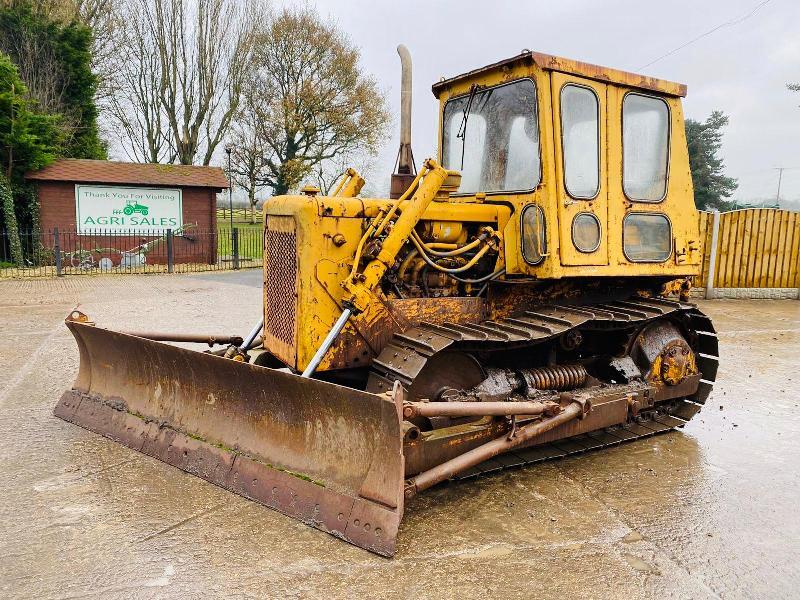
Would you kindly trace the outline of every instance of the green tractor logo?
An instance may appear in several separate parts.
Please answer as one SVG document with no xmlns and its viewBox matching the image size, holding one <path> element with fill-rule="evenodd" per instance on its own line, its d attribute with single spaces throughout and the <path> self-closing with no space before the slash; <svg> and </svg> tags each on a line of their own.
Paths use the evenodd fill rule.
<svg viewBox="0 0 800 600">
<path fill-rule="evenodd" d="M 126 205 L 123 209 L 123 213 L 127 216 L 129 216 L 135 213 L 139 213 L 144 216 L 147 216 L 149 212 L 149 207 L 142 205 L 137 202 L 132 200 L 126 201 Z"/>
</svg>

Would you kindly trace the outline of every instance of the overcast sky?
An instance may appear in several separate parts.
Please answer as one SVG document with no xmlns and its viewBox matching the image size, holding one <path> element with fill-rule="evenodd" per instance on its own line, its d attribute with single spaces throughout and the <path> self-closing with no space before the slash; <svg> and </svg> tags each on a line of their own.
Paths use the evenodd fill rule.
<svg viewBox="0 0 800 600">
<path fill-rule="evenodd" d="M 388 94 L 393 115 L 399 114 L 399 59 L 395 50 L 397 43 L 406 43 L 414 60 L 413 147 L 418 162 L 436 151 L 437 104 L 429 88 L 433 82 L 515 55 L 525 48 L 677 81 L 689 85 L 683 108 L 687 117 L 703 121 L 713 109 L 723 110 L 731 119 L 724 138 L 723 154 L 728 174 L 739 179 L 740 186 L 733 198 L 744 200 L 776 196 L 778 166 L 795 168 L 784 172 L 781 197 L 800 201 L 800 94 L 786 90 L 786 81 L 800 82 L 800 0 L 769 0 L 747 19 L 721 29 L 643 69 L 646 64 L 723 23 L 740 19 L 755 9 L 764 0 L 706 0 L 618 1 L 563 0 L 557 1 L 465 0 L 427 1 L 352 0 L 312 0 L 321 15 L 333 17 L 361 50 L 363 68 L 374 75 Z M 372 175 L 372 189 L 385 194 L 398 145 L 397 122 Z"/>
</svg>

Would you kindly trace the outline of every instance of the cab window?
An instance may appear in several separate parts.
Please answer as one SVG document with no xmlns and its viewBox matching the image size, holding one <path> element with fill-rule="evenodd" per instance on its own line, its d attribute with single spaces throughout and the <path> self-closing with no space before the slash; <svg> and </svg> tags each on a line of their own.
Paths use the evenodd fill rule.
<svg viewBox="0 0 800 600">
<path fill-rule="evenodd" d="M 658 98 L 630 93 L 624 97 L 622 112 L 623 142 L 623 189 L 629 199 L 646 202 L 660 202 L 666 194 L 669 135 L 669 111 L 666 103 Z"/>
<path fill-rule="evenodd" d="M 535 83 L 529 79 L 523 79 L 488 89 L 473 88 L 470 94 L 449 100 L 445 105 L 443 119 L 442 162 L 446 168 L 462 171 L 462 179 L 459 193 L 528 191 L 534 189 L 540 181 L 541 169 Z"/>
<path fill-rule="evenodd" d="M 624 218 L 623 233 L 623 251 L 627 259 L 632 262 L 664 262 L 669 258 L 672 252 L 672 237 L 670 220 L 664 215 L 653 213 L 630 213 Z"/>
<path fill-rule="evenodd" d="M 599 174 L 600 168 L 599 155 L 599 103 L 596 94 L 589 88 L 571 84 L 562 87 L 560 103 L 564 180 L 566 190 L 573 198 L 589 199 L 594 198 L 599 190 Z"/>
<path fill-rule="evenodd" d="M 546 255 L 546 241 L 545 218 L 542 209 L 536 205 L 532 204 L 525 207 L 522 213 L 522 251 L 523 257 L 527 263 L 534 265 L 540 263 Z"/>
</svg>

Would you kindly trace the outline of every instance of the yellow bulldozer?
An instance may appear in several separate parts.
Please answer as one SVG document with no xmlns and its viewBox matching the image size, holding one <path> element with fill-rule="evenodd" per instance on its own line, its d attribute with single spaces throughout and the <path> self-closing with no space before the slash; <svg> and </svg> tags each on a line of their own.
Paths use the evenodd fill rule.
<svg viewBox="0 0 800 600">
<path fill-rule="evenodd" d="M 685 85 L 529 51 L 432 85 L 439 104 L 439 152 L 416 171 L 410 145 L 410 60 L 404 47 L 400 152 L 389 198 L 360 198 L 363 179 L 351 169 L 329 197 L 310 187 L 266 202 L 263 213 L 263 320 L 246 335 L 217 350 L 193 351 L 163 341 L 200 341 L 198 337 L 126 333 L 103 329 L 77 310 L 66 319 L 80 349 L 80 370 L 73 388 L 62 396 L 55 414 L 377 554 L 392 556 L 405 504 L 418 493 L 447 480 L 459 480 L 648 436 L 682 426 L 698 412 L 711 391 L 717 368 L 718 341 L 710 320 L 688 301 L 692 277 L 700 273 L 702 256 L 681 104 Z"/>
</svg>

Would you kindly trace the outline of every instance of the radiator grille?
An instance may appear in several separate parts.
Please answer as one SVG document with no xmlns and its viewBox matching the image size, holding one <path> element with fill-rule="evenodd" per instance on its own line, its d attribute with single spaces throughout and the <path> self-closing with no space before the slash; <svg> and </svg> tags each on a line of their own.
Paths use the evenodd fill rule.
<svg viewBox="0 0 800 600">
<path fill-rule="evenodd" d="M 265 288 L 265 328 L 267 333 L 293 348 L 295 344 L 296 316 L 296 303 L 297 259 L 295 226 L 293 217 L 277 217 L 269 216 L 265 230 L 264 250 Z"/>
</svg>

